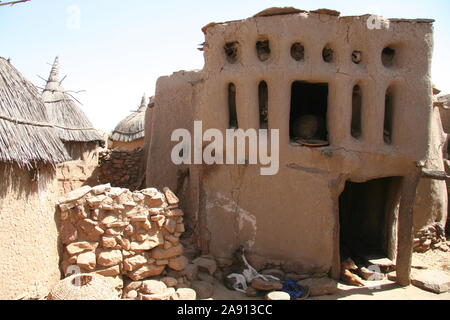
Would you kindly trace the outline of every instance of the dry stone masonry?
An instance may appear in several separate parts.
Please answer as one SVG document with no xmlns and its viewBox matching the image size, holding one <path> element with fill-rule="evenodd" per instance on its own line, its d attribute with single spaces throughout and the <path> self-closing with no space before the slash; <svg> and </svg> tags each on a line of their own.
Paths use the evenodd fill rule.
<svg viewBox="0 0 450 320">
<path fill-rule="evenodd" d="M 112 186 L 126 188 L 132 190 L 138 190 L 144 180 L 143 166 L 144 152 L 143 148 L 138 148 L 131 151 L 126 149 L 117 149 L 107 150 L 101 153 L 99 159 L 99 179 L 100 183 L 111 183 Z"/>
<path fill-rule="evenodd" d="M 184 231 L 183 213 L 178 206 L 179 200 L 168 188 L 162 192 L 152 188 L 134 192 L 121 188 L 113 188 L 108 184 L 91 188 L 87 186 L 70 193 L 59 201 L 60 225 L 60 239 L 64 246 L 63 260 L 61 266 L 63 274 L 67 275 L 76 270 L 82 273 L 94 273 L 108 278 L 120 292 L 126 282 L 143 280 L 162 275 L 166 270 L 181 271 L 187 266 L 188 260 L 183 255 L 183 247 L 180 241 L 180 237 Z M 144 295 L 159 294 L 165 296 L 167 290 L 145 290 L 141 290 Z M 178 280 L 165 279 L 167 285 L 176 285 Z M 151 297 L 138 296 L 149 300 Z"/>
</svg>

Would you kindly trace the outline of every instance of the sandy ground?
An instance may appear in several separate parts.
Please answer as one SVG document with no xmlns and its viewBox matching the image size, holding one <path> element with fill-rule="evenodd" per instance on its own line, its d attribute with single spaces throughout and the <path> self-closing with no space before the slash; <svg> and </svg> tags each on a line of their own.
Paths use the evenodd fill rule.
<svg viewBox="0 0 450 320">
<path fill-rule="evenodd" d="M 414 286 L 404 287 L 400 287 L 395 283 L 387 280 L 381 281 L 365 281 L 367 287 L 355 287 L 349 286 L 339 283 L 338 287 L 339 291 L 335 295 L 316 297 L 311 298 L 308 300 L 450 300 L 450 292 L 442 294 L 436 294 L 422 290 Z M 430 251 L 424 254 L 414 254 L 413 259 L 413 264 L 431 269 L 444 271 L 450 275 L 450 253 L 446 253 L 439 251 Z M 215 283 L 215 292 L 213 300 L 259 300 L 246 297 L 244 294 L 229 290 L 220 283 Z"/>
</svg>

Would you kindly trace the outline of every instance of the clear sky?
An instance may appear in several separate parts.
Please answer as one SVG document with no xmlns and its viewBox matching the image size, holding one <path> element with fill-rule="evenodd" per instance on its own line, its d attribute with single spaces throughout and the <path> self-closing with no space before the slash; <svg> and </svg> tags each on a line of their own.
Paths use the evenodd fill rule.
<svg viewBox="0 0 450 320">
<path fill-rule="evenodd" d="M 343 15 L 377 14 L 389 18 L 435 18 L 435 47 L 433 67 L 433 81 L 443 92 L 450 93 L 450 0 L 400 0 L 337 1 L 317 0 L 313 1 L 263 0 L 229 0 L 225 1 L 203 0 L 131 0 L 33 0 L 29 3 L 0 7 L 0 56 L 12 58 L 12 62 L 29 80 L 41 87 L 45 84 L 38 76 L 47 78 L 53 58 L 59 54 L 62 76 L 68 75 L 64 83 L 66 90 L 87 90 L 75 96 L 83 103 L 82 108 L 96 127 L 109 132 L 131 111 L 138 108 L 143 92 L 153 96 L 157 77 L 181 70 L 201 69 L 203 65 L 203 54 L 195 48 L 205 40 L 201 28 L 208 23 L 246 18 L 266 8 L 276 6 L 291 6 L 308 10 L 327 8 L 338 10 Z"/>
</svg>

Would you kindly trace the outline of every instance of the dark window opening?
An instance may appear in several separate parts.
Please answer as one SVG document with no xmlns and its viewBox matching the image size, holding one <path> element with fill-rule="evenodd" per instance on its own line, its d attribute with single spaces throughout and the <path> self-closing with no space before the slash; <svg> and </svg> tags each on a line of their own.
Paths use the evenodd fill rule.
<svg viewBox="0 0 450 320">
<path fill-rule="evenodd" d="M 385 99 L 385 106 L 384 127 L 384 141 L 387 145 L 392 143 L 392 139 L 393 117 L 393 97 L 392 90 L 388 88 Z"/>
<path fill-rule="evenodd" d="M 334 62 L 334 50 L 328 46 L 326 46 L 323 50 L 322 54 L 323 58 L 324 61 L 328 63 Z"/>
<path fill-rule="evenodd" d="M 228 99 L 229 119 L 229 128 L 238 128 L 237 110 L 236 105 L 236 88 L 234 84 L 230 83 L 228 87 Z"/>
<path fill-rule="evenodd" d="M 236 42 L 230 42 L 225 44 L 224 48 L 225 54 L 229 63 L 233 63 L 237 62 L 237 60 L 239 49 L 239 43 L 235 41 Z"/>
<path fill-rule="evenodd" d="M 347 182 L 344 190 L 339 199 L 340 244 L 342 261 L 350 257 L 357 263 L 365 262 L 369 259 L 378 258 L 385 258 L 390 256 L 392 236 L 392 226 L 394 218 L 394 212 L 399 200 L 398 195 L 400 178 L 392 177 L 369 181 L 364 183 L 359 183 Z"/>
<path fill-rule="evenodd" d="M 305 53 L 305 49 L 303 45 L 300 43 L 294 43 L 291 48 L 291 55 L 293 59 L 297 61 L 301 61 L 304 60 Z"/>
<path fill-rule="evenodd" d="M 260 61 L 265 61 L 269 59 L 271 52 L 269 40 L 267 40 L 257 41 L 256 46 L 257 54 Z"/>
<path fill-rule="evenodd" d="M 268 87 L 266 81 L 261 81 L 258 89 L 259 105 L 260 127 L 260 129 L 267 129 L 268 127 Z"/>
<path fill-rule="evenodd" d="M 385 67 L 392 67 L 394 63 L 394 60 L 396 52 L 395 50 L 389 47 L 387 47 L 383 49 L 382 54 L 382 62 Z"/>
<path fill-rule="evenodd" d="M 290 132 L 290 136 L 291 140 L 302 143 L 306 145 L 325 142 L 328 140 L 327 124 L 328 92 L 328 83 L 312 83 L 297 81 L 292 84 L 291 95 Z"/>
<path fill-rule="evenodd" d="M 352 114 L 351 131 L 351 135 L 356 139 L 360 138 L 362 132 L 361 125 L 361 119 L 362 97 L 361 90 L 360 86 L 356 85 L 353 89 L 352 98 Z"/>
<path fill-rule="evenodd" d="M 352 62 L 356 64 L 357 64 L 361 63 L 362 59 L 362 53 L 359 51 L 354 51 L 352 54 Z"/>
</svg>

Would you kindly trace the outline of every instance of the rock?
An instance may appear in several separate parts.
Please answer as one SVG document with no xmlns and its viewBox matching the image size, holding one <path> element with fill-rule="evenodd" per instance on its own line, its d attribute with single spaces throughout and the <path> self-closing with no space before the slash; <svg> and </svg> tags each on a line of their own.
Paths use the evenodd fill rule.
<svg viewBox="0 0 450 320">
<path fill-rule="evenodd" d="M 283 286 L 281 282 L 279 281 L 266 281 L 260 278 L 255 278 L 251 283 L 251 287 L 257 290 L 264 291 L 275 291 L 282 290 Z"/>
<path fill-rule="evenodd" d="M 98 257 L 98 264 L 105 267 L 111 267 L 120 264 L 123 260 L 122 252 L 119 250 L 107 250 L 109 251 L 104 251 L 99 254 Z"/>
<path fill-rule="evenodd" d="M 261 295 L 259 291 L 251 287 L 248 287 L 246 291 L 246 296 L 249 297 L 260 297 Z"/>
<path fill-rule="evenodd" d="M 148 263 L 148 260 L 142 255 L 135 255 L 134 257 L 128 258 L 124 260 L 123 267 L 124 271 L 133 271 Z"/>
<path fill-rule="evenodd" d="M 180 301 L 181 300 L 188 301 L 197 300 L 197 294 L 195 290 L 188 288 L 179 288 L 176 292 L 177 295 Z"/>
<path fill-rule="evenodd" d="M 126 291 L 134 290 L 138 291 L 142 286 L 143 281 L 131 281 L 127 283 L 124 289 Z"/>
<path fill-rule="evenodd" d="M 180 223 L 176 225 L 175 232 L 178 233 L 184 233 L 185 231 L 185 225 L 182 223 Z"/>
<path fill-rule="evenodd" d="M 169 260 L 168 259 L 164 259 L 162 260 L 158 260 L 156 261 L 156 265 L 163 266 L 167 265 L 169 264 Z"/>
<path fill-rule="evenodd" d="M 100 196 L 92 197 L 88 198 L 86 201 L 91 208 L 93 208 L 101 204 L 106 198 L 106 196 L 104 195 L 98 195 Z"/>
<path fill-rule="evenodd" d="M 167 286 L 164 282 L 155 280 L 146 280 L 148 281 L 143 281 L 140 291 L 145 294 L 159 294 L 164 293 L 167 288 Z"/>
<path fill-rule="evenodd" d="M 261 272 L 262 275 L 270 275 L 275 277 L 279 279 L 279 280 L 283 280 L 285 279 L 285 275 L 284 272 L 278 269 L 266 269 Z"/>
<path fill-rule="evenodd" d="M 65 198 L 60 199 L 59 204 L 66 204 L 70 202 L 74 202 L 74 201 L 78 200 L 83 197 L 91 191 L 93 189 L 89 186 L 85 186 L 81 188 L 73 191 L 67 194 Z"/>
<path fill-rule="evenodd" d="M 138 292 L 134 290 L 132 290 L 130 291 L 126 293 L 125 293 L 123 298 L 125 299 L 129 299 L 136 300 L 138 297 Z"/>
<path fill-rule="evenodd" d="M 187 279 L 191 281 L 196 280 L 198 275 L 199 270 L 197 265 L 189 263 L 184 269 L 183 271 L 183 275 L 186 276 Z"/>
<path fill-rule="evenodd" d="M 197 294 L 198 298 L 203 300 L 204 299 L 208 299 L 212 297 L 214 293 L 214 286 L 210 283 L 203 281 L 193 281 L 191 285 Z"/>
<path fill-rule="evenodd" d="M 264 258 L 256 254 L 249 254 L 247 257 L 248 263 L 254 268 L 258 271 L 264 270 L 267 264 L 267 260 Z"/>
<path fill-rule="evenodd" d="M 358 273 L 364 280 L 371 281 L 376 281 L 383 280 L 384 278 L 384 274 L 379 272 L 376 272 L 367 268 L 363 267 L 363 268 L 358 269 Z"/>
<path fill-rule="evenodd" d="M 228 258 L 216 258 L 216 261 L 218 265 L 218 267 L 223 268 L 229 267 L 233 265 L 233 260 Z"/>
<path fill-rule="evenodd" d="M 171 233 L 175 233 L 175 232 L 177 225 L 176 221 L 173 219 L 166 219 L 164 226 L 167 231 Z"/>
<path fill-rule="evenodd" d="M 213 257 L 203 256 L 205 257 L 200 257 L 194 260 L 193 263 L 194 264 L 198 266 L 200 270 L 201 269 L 206 270 L 211 275 L 213 275 L 217 269 L 217 264 Z"/>
<path fill-rule="evenodd" d="M 102 219 L 101 223 L 105 225 L 109 225 L 117 221 L 118 221 L 118 220 L 117 216 L 113 215 L 108 215 Z"/>
<path fill-rule="evenodd" d="M 103 248 L 112 249 L 113 249 L 117 246 L 117 242 L 116 238 L 112 237 L 102 237 L 102 241 L 101 244 Z"/>
<path fill-rule="evenodd" d="M 146 265 L 132 272 L 128 273 L 129 278 L 135 281 L 142 280 L 151 277 L 160 275 L 164 270 L 165 266 L 159 266 L 151 264 L 152 265 Z"/>
<path fill-rule="evenodd" d="M 166 250 L 162 249 L 164 248 L 159 248 L 159 247 L 152 250 L 152 257 L 155 259 L 168 259 L 173 258 L 179 256 L 183 254 L 183 247 L 180 243 L 178 245 Z"/>
<path fill-rule="evenodd" d="M 164 300 L 171 300 L 174 295 L 176 295 L 176 292 L 174 288 L 166 288 L 165 291 L 159 294 L 145 295 L 147 294 L 140 294 L 141 300 L 159 301 Z"/>
<path fill-rule="evenodd" d="M 111 186 L 110 184 L 106 184 L 104 185 L 100 185 L 92 188 L 92 192 L 96 195 L 104 194 L 105 193 L 111 190 Z"/>
<path fill-rule="evenodd" d="M 147 251 L 153 249 L 157 247 L 161 244 L 160 239 L 157 237 L 151 237 L 153 238 L 149 238 L 142 242 L 131 242 L 131 250 L 134 251 Z"/>
<path fill-rule="evenodd" d="M 170 189 L 166 187 L 163 190 L 164 193 L 166 198 L 169 205 L 177 205 L 179 203 L 179 199 L 178 198 Z"/>
<path fill-rule="evenodd" d="M 106 269 L 98 270 L 95 273 L 99 275 L 101 275 L 105 277 L 112 277 L 117 276 L 121 274 L 120 268 L 121 267 L 117 265 Z"/>
<path fill-rule="evenodd" d="M 97 249 L 98 245 L 98 243 L 94 242 L 76 242 L 78 243 L 73 243 L 69 244 L 66 248 L 66 250 L 69 254 L 70 255 L 74 255 L 88 251 L 94 251 Z"/>
<path fill-rule="evenodd" d="M 285 279 L 288 280 L 299 281 L 307 279 L 311 277 L 309 274 L 304 274 L 288 273 L 287 275 L 286 273 Z"/>
<path fill-rule="evenodd" d="M 328 278 L 312 278 L 308 279 L 302 280 L 298 282 L 298 285 L 303 286 L 309 287 L 310 289 L 310 296 L 314 296 L 331 295 L 337 292 L 338 291 L 337 282 L 332 279 Z"/>
<path fill-rule="evenodd" d="M 395 270 L 396 266 L 394 262 L 391 260 L 387 258 L 380 258 L 368 257 L 366 259 L 369 266 L 378 266 L 382 273 L 388 273 Z"/>
<path fill-rule="evenodd" d="M 169 260 L 168 266 L 172 269 L 177 271 L 181 271 L 185 269 L 185 268 L 188 264 L 188 260 L 186 257 L 182 256 L 175 258 Z"/>
<path fill-rule="evenodd" d="M 60 239 L 63 244 L 69 244 L 74 242 L 77 241 L 78 237 L 78 232 L 76 228 L 70 222 L 66 221 L 65 221 L 61 223 L 60 232 Z"/>
<path fill-rule="evenodd" d="M 94 252 L 87 252 L 80 254 L 77 258 L 77 264 L 79 267 L 88 271 L 94 271 L 96 266 L 96 256 Z"/>
<path fill-rule="evenodd" d="M 423 270 L 419 271 L 415 270 L 411 275 L 411 281 L 413 285 L 424 290 L 430 291 L 439 294 L 448 292 L 450 289 L 450 277 L 445 273 L 441 271 L 431 270 Z"/>
<path fill-rule="evenodd" d="M 204 272 L 200 272 L 198 275 L 198 280 L 208 282 L 212 284 L 214 284 L 215 280 L 215 278 L 208 273 Z"/>
<path fill-rule="evenodd" d="M 177 279 L 172 277 L 164 277 L 160 279 L 160 281 L 165 283 L 167 287 L 175 287 L 178 283 Z"/>
<path fill-rule="evenodd" d="M 282 300 L 291 300 L 291 298 L 289 294 L 285 292 L 279 291 L 274 291 L 267 294 L 266 299 L 271 301 Z"/>
</svg>

